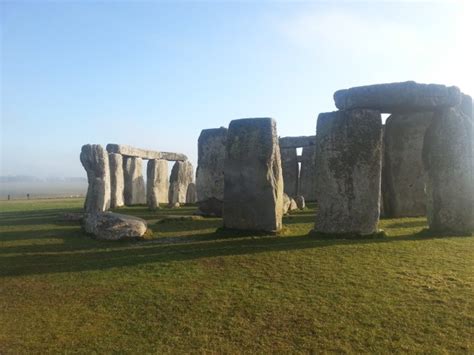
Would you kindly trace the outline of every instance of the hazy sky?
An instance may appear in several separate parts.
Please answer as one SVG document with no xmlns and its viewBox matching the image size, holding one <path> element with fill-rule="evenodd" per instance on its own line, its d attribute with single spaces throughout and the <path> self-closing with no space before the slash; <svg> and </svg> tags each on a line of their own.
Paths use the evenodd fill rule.
<svg viewBox="0 0 474 355">
<path fill-rule="evenodd" d="M 474 11 L 469 2 L 394 2 L 372 1 L 365 2 L 223 1 L 196 2 L 128 1 L 30 1 L 0 2 L 1 43 L 1 175 L 85 176 L 78 158 L 81 146 L 86 143 L 122 143 L 150 149 L 184 152 L 196 163 L 198 137 L 201 129 L 225 126 L 233 119 L 247 117 L 275 117 L 280 136 L 314 134 L 318 113 L 335 110 L 332 98 L 334 90 L 365 84 L 410 80 L 459 86 L 466 93 L 474 95 L 473 51 Z"/>
</svg>

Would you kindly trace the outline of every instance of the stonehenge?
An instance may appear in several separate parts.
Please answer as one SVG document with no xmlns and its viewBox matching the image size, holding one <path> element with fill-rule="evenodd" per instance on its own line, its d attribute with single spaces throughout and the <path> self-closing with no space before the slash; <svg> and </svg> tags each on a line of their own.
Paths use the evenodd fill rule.
<svg viewBox="0 0 474 355">
<path fill-rule="evenodd" d="M 111 208 L 117 208 L 125 205 L 130 206 L 140 204 L 147 204 L 150 209 L 157 209 L 160 203 L 169 204 L 170 186 L 168 172 L 168 161 L 175 161 L 187 167 L 188 171 L 186 185 L 178 187 L 180 203 L 185 203 L 187 199 L 193 203 L 195 193 L 192 186 L 188 192 L 188 185 L 193 182 L 193 169 L 191 164 L 187 159 L 186 155 L 179 153 L 152 151 L 119 144 L 108 144 L 104 150 L 101 145 L 87 145 L 82 146 L 80 159 L 87 173 L 89 184 L 85 207 L 86 212 L 103 212 Z M 143 174 L 143 159 L 148 160 L 146 171 L 147 175 L 146 184 Z"/>
<path fill-rule="evenodd" d="M 462 234 L 474 232 L 474 180 L 473 107 L 472 98 L 455 87 L 431 84 L 419 84 L 411 81 L 358 87 L 335 91 L 334 100 L 337 111 L 318 114 L 316 136 L 277 137 L 276 121 L 270 118 L 247 118 L 232 120 L 227 128 L 202 129 L 198 142 L 198 161 L 195 183 L 193 166 L 184 154 L 152 151 L 119 144 L 108 144 L 106 150 L 99 145 L 83 145 L 79 159 L 87 173 L 89 185 L 84 208 L 87 213 L 99 214 L 112 208 L 146 203 L 150 209 L 156 209 L 163 203 L 173 206 L 197 202 L 199 214 L 223 218 L 223 228 L 274 233 L 281 230 L 283 214 L 293 209 L 304 208 L 307 201 L 317 202 L 314 231 L 324 235 L 365 236 L 379 233 L 378 225 L 381 213 L 389 218 L 427 216 L 429 229 L 434 232 Z M 143 159 L 148 160 L 146 185 L 142 170 Z M 382 113 L 391 113 L 383 126 Z M 174 162 L 170 176 L 167 169 L 170 161 Z"/>
<path fill-rule="evenodd" d="M 87 174 L 88 184 L 88 188 L 84 208 L 87 213 L 93 213 L 102 212 L 108 210 L 110 206 L 110 175 L 108 154 L 103 148 L 102 146 L 95 144 L 88 144 L 81 147 L 80 160 Z"/>
<path fill-rule="evenodd" d="M 315 231 L 326 234 L 343 234 L 370 235 L 378 232 L 380 188 L 381 175 L 382 129 L 381 115 L 379 111 L 364 109 L 354 109 L 320 114 L 317 123 L 316 152 L 316 198 L 320 209 L 316 215 Z"/>
<path fill-rule="evenodd" d="M 280 153 L 276 126 L 276 122 L 270 118 L 255 118 L 253 119 L 240 119 L 231 121 L 228 130 L 226 148 L 226 156 L 224 170 L 224 194 L 223 223 L 225 228 L 245 230 L 252 230 L 270 232 L 278 232 L 282 226 L 283 202 L 283 183 Z"/>
</svg>

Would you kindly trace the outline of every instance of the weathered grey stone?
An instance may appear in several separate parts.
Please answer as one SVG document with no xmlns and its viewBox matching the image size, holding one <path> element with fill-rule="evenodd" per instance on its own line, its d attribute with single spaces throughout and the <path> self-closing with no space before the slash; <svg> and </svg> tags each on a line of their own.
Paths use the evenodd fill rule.
<svg viewBox="0 0 474 355">
<path fill-rule="evenodd" d="M 120 207 L 124 205 L 124 179 L 123 160 L 123 156 L 119 154 L 113 153 L 109 153 L 110 176 L 111 186 L 111 199 L 110 204 L 111 208 L 115 208 Z"/>
<path fill-rule="evenodd" d="M 423 149 L 423 161 L 427 174 L 428 216 L 428 222 L 430 230 L 442 232 L 469 233 L 474 232 L 474 187 L 472 146 L 473 142 L 472 119 L 455 109 L 451 108 L 439 111 L 434 114 L 432 123 L 426 132 Z"/>
<path fill-rule="evenodd" d="M 462 94 L 462 99 L 460 107 L 461 112 L 462 112 L 469 117 L 473 118 L 473 102 L 471 96 L 464 94 Z"/>
<path fill-rule="evenodd" d="M 251 118 L 230 121 L 227 139 L 224 180 L 224 227 L 243 230 L 256 230 L 272 232 L 280 230 L 282 226 L 283 196 L 283 182 L 280 153 L 277 134 L 276 123 L 272 118 Z"/>
<path fill-rule="evenodd" d="M 146 203 L 146 193 L 145 184 L 142 171 L 142 159 L 134 157 L 124 157 L 123 161 L 124 179 L 124 200 L 126 205 L 128 206 Z"/>
<path fill-rule="evenodd" d="M 299 195 L 295 197 L 295 201 L 299 209 L 305 209 L 306 207 L 305 200 L 304 196 L 300 195 Z"/>
<path fill-rule="evenodd" d="M 169 180 L 168 179 L 168 163 L 166 160 L 158 159 L 152 159 L 148 160 L 147 167 L 147 182 L 146 186 L 147 192 L 147 204 L 150 209 L 154 209 L 158 208 L 160 203 L 168 203 Z"/>
<path fill-rule="evenodd" d="M 347 234 L 364 235 L 376 233 L 379 217 L 379 209 L 381 174 L 381 145 L 382 126 L 380 112 L 373 110 L 351 110 L 319 114 L 317 125 L 316 152 L 316 198 L 318 202 L 318 211 L 316 215 L 315 231 L 330 234 Z"/>
<path fill-rule="evenodd" d="M 315 136 L 298 136 L 296 137 L 283 137 L 279 138 L 279 140 L 280 150 L 284 149 L 305 147 L 310 146 L 314 146 L 315 144 Z"/>
<path fill-rule="evenodd" d="M 117 144 L 108 144 L 106 148 L 109 153 L 116 153 L 124 155 L 122 156 L 136 157 L 144 159 L 161 159 L 171 161 L 183 161 L 187 160 L 186 155 L 178 153 L 168 152 L 161 152 L 143 149 L 132 147 L 127 145 Z"/>
<path fill-rule="evenodd" d="M 188 161 L 177 161 L 173 166 L 171 173 L 170 179 L 169 196 L 169 200 L 170 204 L 178 203 L 182 204 L 186 203 L 186 196 L 189 184 L 193 182 L 193 176 L 194 176 L 192 164 Z"/>
<path fill-rule="evenodd" d="M 287 214 L 289 211 L 291 204 L 291 198 L 287 195 L 289 194 L 284 193 L 283 196 L 282 208 L 282 212 L 283 214 Z"/>
<path fill-rule="evenodd" d="M 384 113 L 394 113 L 423 112 L 436 110 L 442 108 L 457 106 L 461 103 L 461 93 L 458 87 L 447 87 L 443 85 L 429 84 L 419 84 L 413 81 L 408 82 L 381 84 L 357 87 L 337 91 L 334 95 L 336 107 L 341 110 L 346 110 L 359 108 L 364 109 L 371 109 L 378 110 Z"/>
<path fill-rule="evenodd" d="M 292 148 L 288 149 L 280 149 L 281 157 L 282 171 L 283 175 L 284 187 L 284 192 L 290 196 L 294 196 L 298 193 L 299 168 L 297 158 L 297 153 L 296 148 Z"/>
<path fill-rule="evenodd" d="M 84 228 L 87 233 L 94 234 L 97 239 L 114 241 L 126 238 L 138 238 L 143 236 L 147 230 L 147 225 L 146 221 L 140 218 L 111 212 L 104 212 L 100 213 L 87 213 L 83 221 Z"/>
<path fill-rule="evenodd" d="M 219 128 L 202 130 L 198 140 L 198 164 L 196 176 L 197 201 L 203 201 L 212 198 L 223 200 L 224 188 L 224 168 L 225 152 L 227 133 L 227 128 Z"/>
<path fill-rule="evenodd" d="M 80 160 L 87 174 L 88 182 L 88 188 L 84 208 L 86 212 L 91 213 L 105 211 L 110 208 L 110 175 L 108 155 L 106 151 L 101 145 L 92 144 L 88 144 L 81 147 Z"/>
<path fill-rule="evenodd" d="M 386 122 L 384 140 L 384 162 L 382 180 L 382 187 L 384 206 L 385 217 L 401 217 L 426 216 L 425 172 L 423 167 L 422 154 L 423 142 L 426 131 L 432 121 L 433 113 L 426 113 L 400 114 L 391 115 Z"/>
<path fill-rule="evenodd" d="M 208 216 L 222 217 L 223 211 L 223 200 L 220 200 L 212 197 L 205 200 L 197 202 L 198 206 L 198 209 L 197 214 Z"/>
<path fill-rule="evenodd" d="M 306 201 L 316 201 L 316 171 L 317 167 L 315 161 L 315 146 L 303 147 L 301 165 L 299 187 L 299 194 L 305 196 Z"/>
<path fill-rule="evenodd" d="M 190 203 L 192 204 L 196 203 L 197 199 L 197 196 L 196 187 L 195 183 L 190 183 L 188 186 L 186 194 L 186 203 Z"/>
</svg>

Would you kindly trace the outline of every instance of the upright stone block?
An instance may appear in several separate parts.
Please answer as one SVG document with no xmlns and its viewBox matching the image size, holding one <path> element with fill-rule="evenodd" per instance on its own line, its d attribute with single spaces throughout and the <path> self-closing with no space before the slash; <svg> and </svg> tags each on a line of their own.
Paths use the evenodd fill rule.
<svg viewBox="0 0 474 355">
<path fill-rule="evenodd" d="M 111 186 L 111 194 L 110 207 L 115 208 L 120 207 L 124 205 L 124 180 L 123 159 L 123 155 L 114 153 L 109 153 L 110 176 Z"/>
<path fill-rule="evenodd" d="M 169 180 L 168 175 L 168 161 L 161 159 L 152 159 L 148 160 L 147 167 L 147 182 L 146 186 L 147 190 L 147 204 L 150 209 L 154 209 L 158 208 L 160 203 L 168 203 Z"/>
<path fill-rule="evenodd" d="M 393 114 L 386 120 L 384 142 L 384 163 L 382 181 L 382 188 L 385 216 L 394 218 L 403 217 L 426 216 L 425 175 L 422 158 L 423 141 L 427 128 L 432 123 L 433 112 L 426 113 L 400 114 Z"/>
<path fill-rule="evenodd" d="M 88 182 L 88 188 L 84 208 L 87 213 L 93 213 L 102 212 L 108 210 L 110 206 L 110 175 L 108 154 L 102 146 L 88 144 L 81 147 L 80 160 L 87 174 Z"/>
<path fill-rule="evenodd" d="M 199 202 L 214 198 L 222 201 L 224 193 L 224 169 L 225 151 L 227 135 L 227 128 L 203 129 L 198 140 L 198 165 L 196 175 L 196 181 L 197 199 Z"/>
<path fill-rule="evenodd" d="M 283 202 L 283 182 L 280 152 L 275 121 L 271 118 L 236 119 L 230 122 L 227 140 L 224 180 L 224 209 L 223 213 L 224 227 L 243 230 L 256 230 L 272 232 L 280 230 L 282 226 Z"/>
<path fill-rule="evenodd" d="M 284 192 L 289 196 L 294 197 L 297 195 L 298 191 L 299 169 L 297 156 L 297 152 L 296 148 L 291 148 L 287 149 L 280 149 L 281 157 L 282 171 L 283 175 L 284 187 Z"/>
<path fill-rule="evenodd" d="M 124 157 L 123 163 L 124 175 L 124 196 L 125 204 L 128 206 L 146 203 L 146 195 L 145 184 L 142 171 L 142 159 L 135 157 Z"/>
<path fill-rule="evenodd" d="M 172 169 L 170 178 L 169 197 L 169 203 L 173 204 L 177 203 L 182 204 L 186 203 L 186 197 L 189 184 L 193 182 L 193 176 L 194 176 L 192 164 L 188 161 L 176 161 Z"/>
<path fill-rule="evenodd" d="M 474 232 L 474 201 L 473 152 L 472 148 L 473 142 L 472 119 L 457 109 L 451 108 L 435 112 L 432 123 L 426 132 L 423 149 L 423 161 L 427 174 L 428 214 L 428 223 L 431 230 L 439 232 L 449 232 L 467 234 Z"/>
<path fill-rule="evenodd" d="M 301 167 L 300 174 L 300 179 L 299 194 L 305 197 L 305 201 L 316 201 L 316 171 L 315 152 L 316 154 L 315 146 L 309 146 L 303 148 L 302 153 Z"/>
<path fill-rule="evenodd" d="M 379 217 L 381 170 L 382 125 L 380 112 L 375 110 L 355 109 L 357 110 L 341 111 L 320 114 L 317 123 L 316 154 L 316 198 L 318 202 L 319 209 L 316 215 L 315 231 L 328 234 L 345 234 L 366 235 L 376 233 Z"/>
</svg>

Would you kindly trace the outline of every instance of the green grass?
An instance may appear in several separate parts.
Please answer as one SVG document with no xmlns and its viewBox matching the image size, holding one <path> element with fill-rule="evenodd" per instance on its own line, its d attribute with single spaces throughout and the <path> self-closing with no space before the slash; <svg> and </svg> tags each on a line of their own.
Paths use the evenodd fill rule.
<svg viewBox="0 0 474 355">
<path fill-rule="evenodd" d="M 360 240 L 324 240 L 308 236 L 314 219 L 312 208 L 284 218 L 285 230 L 282 236 L 235 236 L 215 231 L 221 226 L 221 219 L 177 220 L 155 223 L 164 215 L 191 215 L 195 208 L 167 209 L 151 212 L 144 207 L 122 208 L 120 212 L 140 216 L 148 220 L 156 239 L 144 242 L 100 242 L 87 237 L 77 224 L 58 222 L 58 213 L 81 211 L 82 200 L 38 200 L 0 202 L 0 353 L 96 352 L 159 353 L 203 352 L 208 353 L 331 352 L 366 353 L 474 353 L 474 237 L 447 237 L 418 233 L 427 226 L 424 217 L 380 221 L 387 238 Z"/>
</svg>

